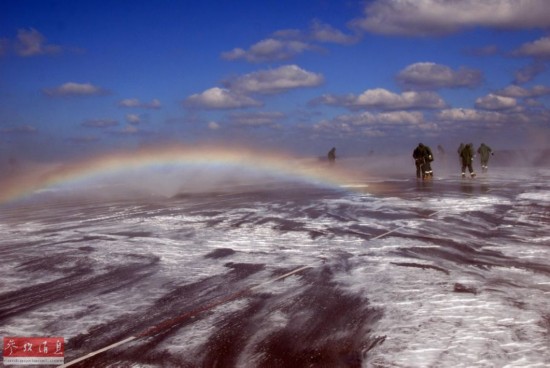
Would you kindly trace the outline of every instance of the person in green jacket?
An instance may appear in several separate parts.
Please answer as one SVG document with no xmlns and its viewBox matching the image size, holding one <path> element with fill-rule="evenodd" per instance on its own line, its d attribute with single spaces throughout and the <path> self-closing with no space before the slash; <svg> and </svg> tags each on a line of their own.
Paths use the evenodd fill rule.
<svg viewBox="0 0 550 368">
<path fill-rule="evenodd" d="M 477 152 L 480 156 L 480 161 L 482 169 L 482 172 L 487 172 L 488 168 L 488 164 L 489 158 L 493 153 L 491 148 L 483 143 L 482 142 L 480 146 L 477 151 Z"/>
<path fill-rule="evenodd" d="M 472 162 L 474 157 L 474 152 L 473 145 L 474 144 L 470 143 L 465 145 L 463 149 L 461 150 L 460 154 L 462 166 L 462 176 L 464 179 L 466 175 L 465 173 L 466 167 L 467 167 L 472 178 L 475 178 L 476 175 L 474 171 L 472 166 Z"/>
</svg>

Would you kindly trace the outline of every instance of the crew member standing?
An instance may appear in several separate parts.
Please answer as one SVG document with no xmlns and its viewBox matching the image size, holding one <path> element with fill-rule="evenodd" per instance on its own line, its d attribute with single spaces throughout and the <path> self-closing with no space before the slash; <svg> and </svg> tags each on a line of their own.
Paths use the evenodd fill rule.
<svg viewBox="0 0 550 368">
<path fill-rule="evenodd" d="M 424 145 L 425 151 L 425 178 L 432 178 L 433 176 L 433 171 L 431 167 L 431 163 L 434 159 L 434 157 L 432 151 L 430 147 L 426 145 Z"/>
<path fill-rule="evenodd" d="M 418 143 L 420 144 L 413 150 L 413 152 L 412 156 L 415 162 L 416 170 L 416 175 L 417 179 L 424 178 L 424 146 L 422 143 Z"/>
<path fill-rule="evenodd" d="M 474 156 L 473 144 L 471 143 L 465 145 L 463 149 L 461 150 L 460 155 L 462 163 L 462 176 L 464 179 L 466 175 L 465 173 L 466 167 L 467 167 L 471 176 L 471 178 L 475 178 L 476 175 L 473 169 L 472 164 L 472 163 Z"/>
<path fill-rule="evenodd" d="M 334 146 L 328 153 L 327 155 L 329 163 L 333 165 L 336 159 L 336 154 L 335 152 L 336 150 Z"/>
<path fill-rule="evenodd" d="M 457 151 L 459 160 L 459 165 L 461 168 L 462 164 L 462 150 L 464 149 L 465 145 L 465 144 L 461 142 L 459 146 Z"/>
<path fill-rule="evenodd" d="M 420 142 L 419 144 L 414 150 L 412 155 L 415 161 L 416 171 L 416 175 L 418 179 L 425 179 L 433 176 L 433 171 L 432 171 L 430 162 L 433 161 L 433 155 L 431 149 L 427 146 Z"/>
<path fill-rule="evenodd" d="M 483 172 L 487 172 L 488 168 L 488 164 L 489 158 L 493 153 L 491 148 L 483 143 L 482 142 L 480 146 L 477 151 L 477 152 L 480 156 L 480 160 L 482 171 Z"/>
</svg>

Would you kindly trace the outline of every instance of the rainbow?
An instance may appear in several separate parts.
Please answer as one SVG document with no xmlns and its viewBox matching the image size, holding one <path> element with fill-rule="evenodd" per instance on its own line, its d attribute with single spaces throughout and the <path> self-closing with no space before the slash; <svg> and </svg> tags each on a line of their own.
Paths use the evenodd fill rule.
<svg viewBox="0 0 550 368">
<path fill-rule="evenodd" d="M 126 170 L 139 170 L 153 167 L 171 165 L 218 166 L 236 166 L 291 178 L 333 186 L 354 182 L 360 180 L 356 172 L 342 168 L 337 165 L 330 167 L 327 163 L 314 159 L 307 160 L 276 152 L 253 150 L 242 148 L 226 147 L 169 145 L 150 147 L 127 151 L 118 151 L 102 154 L 89 158 L 59 164 L 50 169 L 18 175 L 3 182 L 0 186 L 0 204 L 10 202 L 28 196 L 36 191 L 85 179 L 122 172 Z"/>
</svg>

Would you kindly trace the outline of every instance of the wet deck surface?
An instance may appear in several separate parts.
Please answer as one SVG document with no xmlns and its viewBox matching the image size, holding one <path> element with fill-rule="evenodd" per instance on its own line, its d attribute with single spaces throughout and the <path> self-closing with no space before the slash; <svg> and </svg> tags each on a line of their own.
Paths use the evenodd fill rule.
<svg viewBox="0 0 550 368">
<path fill-rule="evenodd" d="M 67 362 L 134 335 L 137 339 L 74 365 L 84 367 L 146 366 L 159 367 L 332 367 L 505 366 L 540 366 L 550 363 L 550 316 L 547 306 L 550 295 L 550 195 L 549 172 L 537 171 L 528 177 L 510 178 L 498 174 L 470 181 L 449 177 L 423 182 L 407 179 L 376 181 L 376 194 L 340 188 L 322 188 L 296 183 L 277 183 L 265 188 L 243 187 L 236 191 L 184 194 L 168 199 L 106 201 L 58 198 L 5 207 L 0 214 L 0 259 L 0 336 L 65 336 Z M 300 268 L 304 269 L 274 282 L 279 276 Z"/>
</svg>

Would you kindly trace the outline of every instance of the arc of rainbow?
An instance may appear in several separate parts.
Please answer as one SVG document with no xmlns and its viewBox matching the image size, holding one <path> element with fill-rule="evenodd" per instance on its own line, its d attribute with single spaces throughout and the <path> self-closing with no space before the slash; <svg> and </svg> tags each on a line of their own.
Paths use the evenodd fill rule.
<svg viewBox="0 0 550 368">
<path fill-rule="evenodd" d="M 9 179 L 0 186 L 0 204 L 16 200 L 29 195 L 38 190 L 100 175 L 163 165 L 209 165 L 216 164 L 238 166 L 324 184 L 335 186 L 358 179 L 357 173 L 334 166 L 330 168 L 327 163 L 316 161 L 301 161 L 295 157 L 275 152 L 269 152 L 236 148 L 225 148 L 204 146 L 196 147 L 177 146 L 151 147 L 129 151 L 112 152 L 86 159 L 69 162 L 40 173 L 29 173 Z"/>
</svg>

